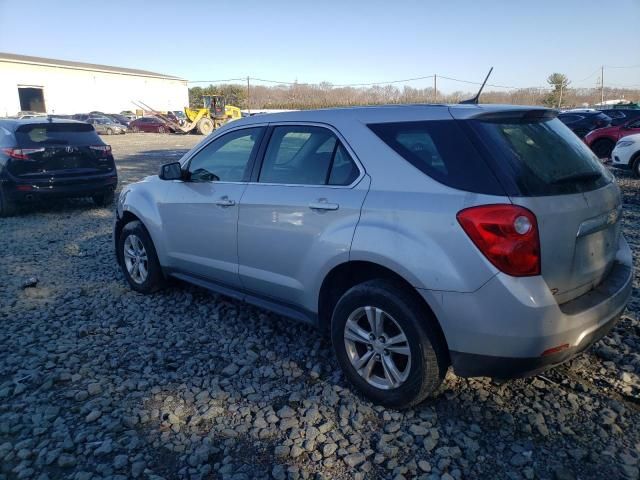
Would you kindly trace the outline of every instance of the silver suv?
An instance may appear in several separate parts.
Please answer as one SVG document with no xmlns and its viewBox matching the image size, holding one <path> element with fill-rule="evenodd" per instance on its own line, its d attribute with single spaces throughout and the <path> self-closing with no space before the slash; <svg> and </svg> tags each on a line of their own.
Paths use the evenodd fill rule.
<svg viewBox="0 0 640 480">
<path fill-rule="evenodd" d="M 621 233 L 621 194 L 612 176 L 551 110 L 526 107 L 462 105 L 394 106 L 293 112 L 247 118 L 226 125 L 185 155 L 180 162 L 164 165 L 159 174 L 124 188 L 118 201 L 115 231 L 116 254 L 129 285 L 138 292 L 151 293 L 164 286 L 166 277 L 174 277 L 314 325 L 330 333 L 337 359 L 347 378 L 375 402 L 398 408 L 414 405 L 436 391 L 450 365 L 461 376 L 517 377 L 566 361 L 606 334 L 615 324 L 633 288 L 631 251 Z"/>
</svg>

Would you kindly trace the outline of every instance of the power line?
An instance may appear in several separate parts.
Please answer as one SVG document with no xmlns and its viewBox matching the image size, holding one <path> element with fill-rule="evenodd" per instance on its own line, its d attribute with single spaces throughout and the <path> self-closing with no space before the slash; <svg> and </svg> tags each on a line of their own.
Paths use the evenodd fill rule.
<svg viewBox="0 0 640 480">
<path fill-rule="evenodd" d="M 589 75 L 586 77 L 585 77 L 582 79 L 572 82 L 573 83 L 580 83 L 592 77 L 600 71 L 600 68 L 598 68 Z"/>
<path fill-rule="evenodd" d="M 498 88 L 515 89 L 519 89 L 523 90 L 528 89 L 544 89 L 549 87 L 532 86 L 528 87 L 521 87 L 501 85 L 495 84 L 491 84 L 487 83 L 486 86 L 489 86 Z M 439 75 L 439 78 L 447 79 L 448 80 L 455 81 L 468 84 L 478 85 L 482 85 L 482 82 L 473 81 L 465 80 Z"/>
<path fill-rule="evenodd" d="M 618 66 L 604 65 L 605 68 L 620 69 L 625 69 L 640 68 L 640 65 L 621 66 Z"/>
<path fill-rule="evenodd" d="M 415 77 L 406 79 L 388 81 L 376 82 L 357 83 L 339 84 L 329 84 L 333 87 L 345 87 L 366 86 L 383 85 L 399 83 L 403 83 L 412 81 L 423 80 L 433 78 L 433 74 L 428 76 Z M 296 82 L 280 81 L 276 80 L 251 77 L 251 80 L 269 83 L 288 85 L 292 85 L 296 84 L 301 85 L 311 85 L 314 83 L 302 82 Z"/>
<path fill-rule="evenodd" d="M 189 83 L 207 83 L 211 84 L 218 83 L 246 81 L 252 81 L 283 85 L 319 85 L 319 83 L 300 82 L 294 81 L 295 82 L 253 77 L 240 77 L 236 78 L 209 80 L 203 80 L 189 81 Z M 327 82 L 330 87 L 357 87 L 394 84 L 415 81 L 431 79 L 435 80 L 436 75 L 421 76 L 403 79 L 378 82 L 371 82 L 334 84 Z M 547 86 L 529 86 L 521 87 L 509 85 L 493 84 L 487 84 L 488 87 L 501 88 L 513 90 L 550 89 L 553 87 Z M 474 81 L 439 75 L 437 76 L 441 79 L 472 85 L 481 85 L 483 82 Z M 571 83 L 578 88 L 590 88 L 588 87 L 579 87 L 576 85 L 589 79 L 602 70 L 602 66 L 586 77 Z M 640 65 L 622 66 L 606 66 L 605 64 L 604 68 L 640 68 Z M 634 88 L 639 85 L 614 85 L 608 84 L 620 88 Z"/>
<path fill-rule="evenodd" d="M 244 78 L 233 78 L 229 79 L 213 80 L 206 80 L 188 81 L 188 83 L 219 83 L 235 81 L 243 81 L 247 78 L 246 77 Z"/>
</svg>

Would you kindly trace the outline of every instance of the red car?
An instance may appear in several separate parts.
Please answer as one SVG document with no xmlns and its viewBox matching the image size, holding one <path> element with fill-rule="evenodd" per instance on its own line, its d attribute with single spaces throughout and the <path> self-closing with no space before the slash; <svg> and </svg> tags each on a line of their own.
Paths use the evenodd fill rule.
<svg viewBox="0 0 640 480">
<path fill-rule="evenodd" d="M 599 158 L 610 158 L 611 153 L 617 141 L 621 138 L 630 135 L 640 133 L 640 118 L 635 118 L 623 124 L 615 126 L 611 126 L 594 130 L 590 132 L 585 136 L 584 141 Z"/>
<path fill-rule="evenodd" d="M 156 117 L 142 117 L 137 119 L 130 122 L 129 127 L 132 132 L 149 132 L 162 133 L 171 132 L 174 130 L 164 121 Z"/>
</svg>

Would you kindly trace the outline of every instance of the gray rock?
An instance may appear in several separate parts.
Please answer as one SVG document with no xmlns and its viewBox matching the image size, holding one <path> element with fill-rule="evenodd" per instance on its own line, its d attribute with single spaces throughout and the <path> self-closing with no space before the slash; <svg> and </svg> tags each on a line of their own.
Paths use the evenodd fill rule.
<svg viewBox="0 0 640 480">
<path fill-rule="evenodd" d="M 76 457 L 74 456 L 69 454 L 63 453 L 58 458 L 58 459 L 57 463 L 59 467 L 64 468 L 68 468 L 74 466 L 76 463 Z"/>
<path fill-rule="evenodd" d="M 99 410 L 92 410 L 85 418 L 85 422 L 90 423 L 96 421 L 102 414 L 103 413 Z"/>
<path fill-rule="evenodd" d="M 98 383 L 90 383 L 87 387 L 87 392 L 92 396 L 98 395 L 103 392 L 102 391 L 102 386 Z"/>
<path fill-rule="evenodd" d="M 343 458 L 344 461 L 347 465 L 348 466 L 352 468 L 357 466 L 363 463 L 366 459 L 366 457 L 361 453 L 355 453 L 347 455 Z"/>
</svg>

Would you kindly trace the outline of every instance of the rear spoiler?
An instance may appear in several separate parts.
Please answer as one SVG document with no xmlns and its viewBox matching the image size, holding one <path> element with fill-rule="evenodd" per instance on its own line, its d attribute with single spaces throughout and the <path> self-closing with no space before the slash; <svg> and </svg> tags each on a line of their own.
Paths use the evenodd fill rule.
<svg viewBox="0 0 640 480">
<path fill-rule="evenodd" d="M 550 120 L 556 118 L 559 112 L 556 110 L 544 108 L 536 108 L 532 109 L 512 109 L 501 111 L 497 111 L 485 112 L 474 115 L 471 118 L 482 121 L 488 122 L 505 123 L 509 121 L 522 122 L 537 122 Z"/>
</svg>

